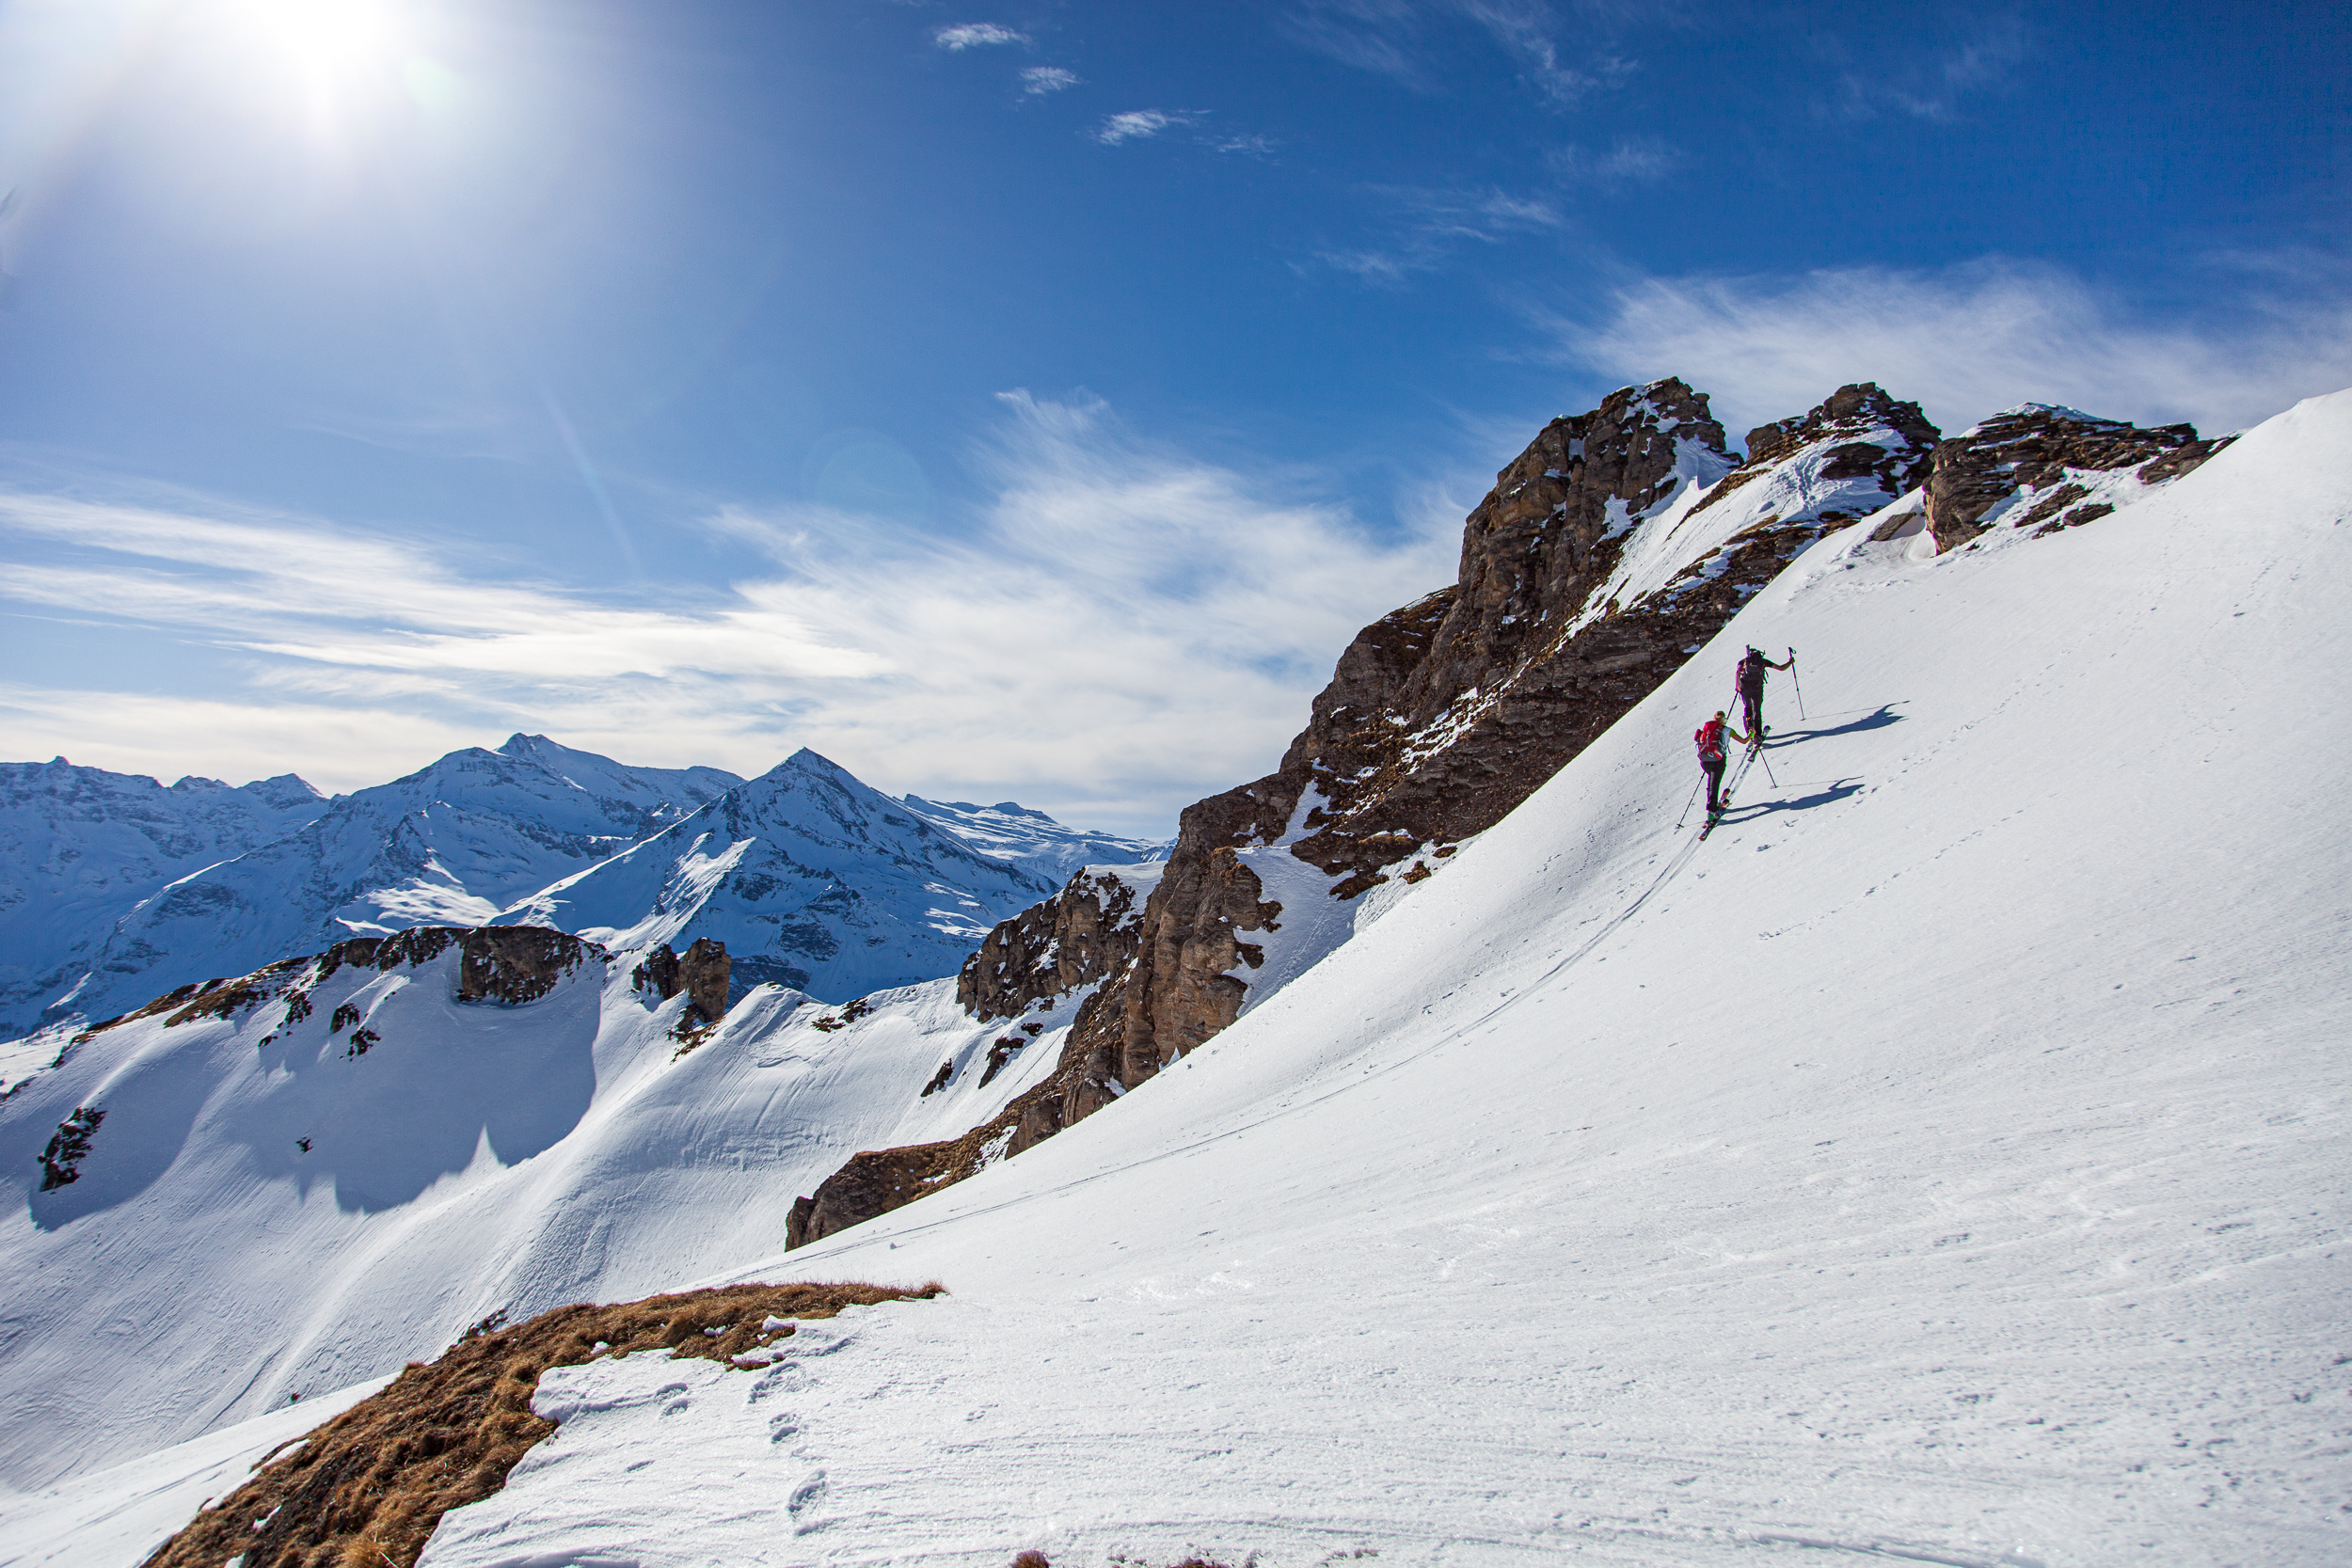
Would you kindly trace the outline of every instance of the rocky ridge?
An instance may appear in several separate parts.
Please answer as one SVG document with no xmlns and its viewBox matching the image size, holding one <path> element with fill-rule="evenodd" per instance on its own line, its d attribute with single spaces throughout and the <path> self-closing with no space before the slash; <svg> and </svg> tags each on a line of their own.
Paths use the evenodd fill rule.
<svg viewBox="0 0 2352 1568">
<path fill-rule="evenodd" d="M 1945 549 L 2003 526 L 2039 535 L 2094 520 L 2201 463 L 2231 439 L 2201 440 L 2187 424 L 2152 429 L 2031 404 L 1946 441 L 1919 409 L 1868 382 L 1843 387 L 1808 412 L 1750 430 L 1743 459 L 1729 452 L 1705 396 L 1674 378 L 1613 393 L 1593 411 L 1549 423 L 1467 518 L 1458 580 L 1368 626 L 1350 644 L 1275 773 L 1187 808 L 1172 852 L 1136 926 L 1080 951 L 1052 939 L 1094 932 L 1099 905 L 1077 884 L 995 929 L 966 966 L 958 997 L 975 1017 L 1013 1016 L 1017 1006 L 1100 983 L 1079 1009 L 1055 1072 L 984 1123 L 949 1141 L 860 1153 L 795 1209 L 789 1243 L 797 1246 L 972 1174 L 1098 1111 L 1232 1023 L 1249 1001 L 1252 975 L 1285 914 L 1251 864 L 1282 850 L 1330 879 L 1308 896 L 1347 901 L 1391 880 L 1430 877 L 1462 841 L 1496 823 L 1695 653 L 1800 552 L 1831 531 L 1877 515 L 1879 539 L 1922 522 Z"/>
<path fill-rule="evenodd" d="M 1917 410 L 1869 384 L 1843 388 L 1807 414 L 1752 432 L 1747 460 L 1732 455 L 1704 395 L 1673 378 L 1614 392 L 1591 412 L 1551 421 L 1466 520 L 1458 580 L 1366 627 L 1349 645 L 1276 773 L 1190 806 L 1129 951 L 1099 951 L 1104 985 L 1081 1008 L 1055 1073 L 984 1124 L 947 1143 L 860 1153 L 797 1211 L 792 1243 L 814 1240 L 1021 1150 L 1101 1108 L 1230 1025 L 1243 1008 L 1268 934 L 1281 930 L 1283 908 L 1240 850 L 1278 843 L 1329 879 L 1321 895 L 1347 901 L 1391 879 L 1427 877 L 1459 841 L 1497 822 L 1675 670 L 1797 553 L 1829 529 L 1882 510 L 1925 479 L 1938 435 Z M 998 1007 L 1060 985 L 1060 972 L 1007 967 L 1084 907 L 1063 911 L 1068 892 L 990 934 L 967 1001 Z"/>
<path fill-rule="evenodd" d="M 2230 436 L 2200 440 L 2194 426 L 2185 423 L 2146 429 L 2054 405 L 2027 404 L 1994 416 L 1938 447 L 1925 499 L 1926 523 L 1939 552 L 1971 545 L 1996 526 L 2045 532 L 2095 521 L 2133 497 L 2127 493 L 2188 473 L 2235 438 Z"/>
</svg>

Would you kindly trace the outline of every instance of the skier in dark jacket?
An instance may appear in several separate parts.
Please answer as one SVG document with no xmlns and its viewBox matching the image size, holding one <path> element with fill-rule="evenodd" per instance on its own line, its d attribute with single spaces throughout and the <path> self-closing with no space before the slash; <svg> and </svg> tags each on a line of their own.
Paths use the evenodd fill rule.
<svg viewBox="0 0 2352 1568">
<path fill-rule="evenodd" d="M 1738 691 L 1743 705 L 1743 715 L 1755 745 L 1761 745 L 1767 733 L 1763 721 L 1762 705 L 1768 670 L 1789 670 L 1793 664 L 1793 650 L 1786 661 L 1772 662 L 1757 648 L 1751 645 L 1738 667 L 1737 675 Z"/>
<path fill-rule="evenodd" d="M 1751 738 L 1728 724 L 1724 711 L 1720 710 L 1694 733 L 1694 742 L 1708 785 L 1708 816 L 1711 818 L 1721 815 L 1725 808 L 1721 793 L 1726 760 L 1725 736 L 1744 744 Z"/>
</svg>

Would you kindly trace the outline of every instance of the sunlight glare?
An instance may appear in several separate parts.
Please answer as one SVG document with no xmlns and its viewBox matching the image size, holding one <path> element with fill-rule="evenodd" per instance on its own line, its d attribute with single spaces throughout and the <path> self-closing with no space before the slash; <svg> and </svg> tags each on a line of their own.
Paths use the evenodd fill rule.
<svg viewBox="0 0 2352 1568">
<path fill-rule="evenodd" d="M 311 114 L 322 125 L 396 77 L 408 48 L 393 7 L 385 0 L 227 0 L 225 7 L 256 56 L 272 61 L 293 79 Z"/>
</svg>

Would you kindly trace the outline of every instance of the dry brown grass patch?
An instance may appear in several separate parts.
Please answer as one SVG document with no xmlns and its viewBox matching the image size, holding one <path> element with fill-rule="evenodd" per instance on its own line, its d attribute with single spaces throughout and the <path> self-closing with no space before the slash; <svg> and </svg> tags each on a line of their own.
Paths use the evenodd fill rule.
<svg viewBox="0 0 2352 1568">
<path fill-rule="evenodd" d="M 829 1318 L 846 1307 L 933 1297 L 945 1289 L 935 1282 L 912 1291 L 858 1283 L 731 1286 L 612 1306 L 579 1305 L 556 1309 L 514 1327 L 487 1319 L 432 1363 L 411 1363 L 389 1386 L 310 1433 L 292 1456 L 264 1458 L 251 1481 L 191 1523 L 147 1560 L 146 1568 L 214 1568 L 242 1554 L 245 1568 L 412 1568 L 444 1512 L 495 1494 L 524 1452 L 556 1429 L 530 1409 L 538 1378 L 548 1367 L 581 1364 L 603 1355 L 666 1348 L 677 1354 L 723 1361 L 790 1335 L 792 1327 L 763 1333 L 763 1320 Z"/>
</svg>

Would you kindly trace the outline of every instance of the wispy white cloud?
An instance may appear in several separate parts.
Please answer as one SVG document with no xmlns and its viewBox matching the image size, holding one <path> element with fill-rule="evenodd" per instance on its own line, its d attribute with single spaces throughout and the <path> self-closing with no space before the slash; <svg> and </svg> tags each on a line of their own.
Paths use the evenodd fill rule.
<svg viewBox="0 0 2352 1568">
<path fill-rule="evenodd" d="M 1564 229 L 1566 217 L 1552 201 L 1539 196 L 1520 196 L 1492 188 L 1482 191 L 1438 191 L 1410 187 L 1374 187 L 1365 195 L 1387 203 L 1398 217 L 1392 230 L 1382 243 L 1364 247 L 1326 249 L 1316 253 L 1321 263 L 1375 283 L 1403 284 L 1412 274 L 1438 268 L 1465 243 L 1499 244 L 1512 235 Z"/>
<path fill-rule="evenodd" d="M 1717 412 L 1734 431 L 1804 410 L 1841 384 L 1874 379 L 1897 396 L 1920 401 L 1931 418 L 1949 431 L 2025 400 L 2061 403 L 2139 422 L 2190 420 L 2208 433 L 2249 425 L 2307 396 L 2352 386 L 2352 295 L 2340 263 L 2328 282 L 2296 266 L 2294 290 L 2237 292 L 2229 309 L 2207 309 L 2193 318 L 2153 317 L 2072 274 L 2048 266 L 1991 260 L 1932 273 L 1856 267 L 1774 277 L 1705 277 L 1645 280 L 1618 289 L 1595 317 L 1549 320 L 1567 357 L 1607 377 L 1629 382 L 1676 373 L 1714 395 Z"/>
<path fill-rule="evenodd" d="M 1553 151 L 1547 160 L 1553 173 L 1565 184 L 1609 187 L 1656 182 L 1681 169 L 1690 161 L 1680 149 L 1656 136 L 1617 136 L 1606 149 L 1591 149 L 1573 144 Z"/>
<path fill-rule="evenodd" d="M 1285 28 L 1302 44 L 1356 68 L 1389 76 L 1418 90 L 1434 90 L 1445 74 L 1439 38 L 1446 28 L 1469 25 L 1503 50 L 1528 82 L 1545 98 L 1561 106 L 1576 103 L 1594 89 L 1621 80 L 1634 69 L 1634 63 L 1588 39 L 1575 65 L 1564 59 L 1560 40 L 1566 27 L 1558 11 L 1544 0 L 1302 0 L 1283 15 Z M 1632 19 L 1622 5 L 1584 3 L 1574 7 L 1589 21 L 1613 25 Z"/>
<path fill-rule="evenodd" d="M 975 23 L 940 27 L 933 33 L 935 45 L 954 53 L 973 48 L 1029 42 L 1028 35 L 993 24 Z"/>
<path fill-rule="evenodd" d="M 1946 24 L 1957 30 L 1944 39 L 1914 39 L 1900 53 L 1867 64 L 1855 62 L 1836 34 L 1820 34 L 1815 47 L 1835 68 L 1833 91 L 1817 105 L 1822 113 L 1848 119 L 1867 119 L 1888 112 L 1939 123 L 1959 118 L 1963 103 L 1972 96 L 1996 91 L 2012 82 L 2030 51 L 2030 32 L 2020 16 L 1959 13 Z"/>
<path fill-rule="evenodd" d="M 1040 96 L 1067 89 L 1079 85 L 1081 79 L 1073 71 L 1064 68 L 1049 66 L 1035 66 L 1023 69 L 1020 73 L 1025 95 Z"/>
<path fill-rule="evenodd" d="M 1124 112 L 1108 116 L 1093 134 L 1094 139 L 1105 145 L 1117 145 L 1131 140 L 1152 137 L 1168 129 L 1192 125 L 1200 118 L 1198 111 L 1168 111 L 1150 109 Z"/>
<path fill-rule="evenodd" d="M 46 495 L 0 495 L 0 531 L 12 544 L 0 595 L 40 610 L 64 607 L 229 653 L 247 670 L 245 685 L 191 702 L 146 691 L 0 689 L 8 750 L 174 776 L 188 769 L 241 778 L 291 768 L 332 787 L 382 780 L 458 744 L 490 744 L 519 728 L 645 763 L 707 762 L 753 773 L 806 743 L 883 786 L 958 798 L 975 789 L 1104 825 L 1162 826 L 1179 805 L 1270 767 L 1357 627 L 1451 578 L 1457 515 L 1385 541 L 1281 475 L 1246 475 L 1127 433 L 1105 407 L 1012 394 L 996 438 L 976 459 L 993 498 L 961 536 L 944 540 L 881 518 L 802 506 L 720 508 L 709 529 L 755 551 L 759 564 L 724 593 L 662 606 L 460 572 L 416 544 L 281 515 L 116 505 Z"/>
</svg>

